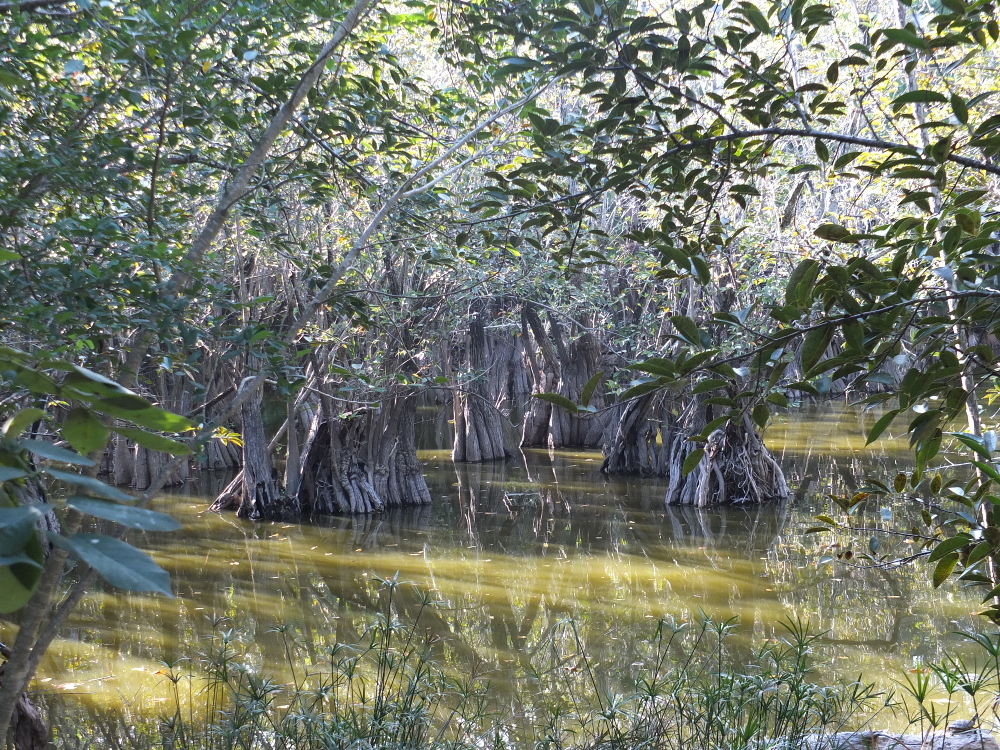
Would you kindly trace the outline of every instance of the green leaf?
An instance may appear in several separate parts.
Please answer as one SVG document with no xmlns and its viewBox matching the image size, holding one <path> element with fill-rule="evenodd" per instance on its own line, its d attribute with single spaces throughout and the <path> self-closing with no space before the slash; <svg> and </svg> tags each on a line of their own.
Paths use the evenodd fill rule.
<svg viewBox="0 0 1000 750">
<path fill-rule="evenodd" d="M 674 315 L 669 318 L 682 339 L 694 346 L 701 346 L 701 337 L 700 332 L 696 324 L 689 317 L 682 315 Z"/>
<path fill-rule="evenodd" d="M 895 492 L 899 493 L 903 492 L 906 488 L 907 482 L 907 475 L 903 472 L 898 472 L 894 479 L 894 488 Z M 871 442 L 869 439 L 869 443 Z"/>
<path fill-rule="evenodd" d="M 24 439 L 16 442 L 17 444 L 34 454 L 44 458 L 64 463 L 85 466 L 94 466 L 94 461 L 77 453 L 42 440 Z"/>
<path fill-rule="evenodd" d="M 136 395 L 116 382 L 100 374 L 79 366 L 71 364 L 63 382 L 67 386 L 83 393 L 102 396 L 106 395 L 127 394 Z M 62 365 L 59 369 L 65 369 L 66 363 L 51 361 L 47 363 L 51 366 Z"/>
<path fill-rule="evenodd" d="M 665 386 L 661 379 L 639 383 L 629 388 L 620 395 L 619 401 L 625 401 L 659 390 Z"/>
<path fill-rule="evenodd" d="M 40 371 L 29 367 L 21 366 L 15 378 L 15 382 L 36 395 L 49 395 L 59 392 L 59 387 L 50 376 Z"/>
<path fill-rule="evenodd" d="M 762 403 L 758 403 L 752 410 L 752 418 L 755 424 L 757 424 L 762 430 L 766 427 L 770 415 L 770 411 L 766 404 Z"/>
<path fill-rule="evenodd" d="M 811 300 L 812 289 L 820 269 L 820 264 L 812 258 L 805 258 L 796 265 L 788 279 L 786 284 L 785 299 L 786 305 L 795 306 L 806 306 Z"/>
<path fill-rule="evenodd" d="M 569 411 L 576 413 L 580 411 L 579 406 L 572 400 L 558 393 L 539 393 L 533 395 L 533 397 L 556 405 Z"/>
<path fill-rule="evenodd" d="M 588 406 L 595 391 L 607 374 L 604 370 L 600 370 L 588 379 L 581 392 L 581 401 L 584 406 Z"/>
<path fill-rule="evenodd" d="M 691 390 L 692 395 L 702 394 L 726 386 L 729 381 L 719 378 L 710 378 L 698 382 Z"/>
<path fill-rule="evenodd" d="M 951 575 L 955 568 L 959 559 L 957 554 L 952 554 L 939 561 L 933 573 L 932 580 L 933 586 L 937 588 Z"/>
<path fill-rule="evenodd" d="M 900 409 L 895 409 L 887 412 L 881 417 L 880 417 L 869 431 L 865 441 L 867 446 L 879 438 L 890 425 L 894 419 L 899 413 Z M 902 491 L 897 488 L 897 492 Z"/>
<path fill-rule="evenodd" d="M 147 531 L 173 531 L 182 527 L 171 515 L 143 508 L 123 505 L 109 501 L 79 496 L 71 496 L 66 501 L 67 505 L 76 509 L 85 514 L 113 521 L 127 527 Z"/>
<path fill-rule="evenodd" d="M 931 493 L 936 495 L 940 493 L 943 485 L 943 479 L 941 473 L 937 472 L 931 481 L 930 485 L 930 489 Z"/>
<path fill-rule="evenodd" d="M 975 435 L 961 432 L 945 433 L 956 439 L 964 445 L 978 454 L 988 461 L 992 458 L 981 437 Z"/>
<path fill-rule="evenodd" d="M 627 365 L 626 369 L 636 370 L 668 378 L 674 378 L 678 376 L 678 369 L 672 361 L 664 358 L 657 357 L 653 357 L 640 362 Z"/>
<path fill-rule="evenodd" d="M 93 406 L 107 414 L 124 419 L 131 419 L 136 413 L 140 413 L 152 408 L 151 402 L 137 394 L 129 393 L 105 394 L 93 401 Z"/>
<path fill-rule="evenodd" d="M 993 545 L 987 541 L 982 541 L 972 551 L 969 556 L 966 564 L 970 567 L 981 561 L 984 558 L 993 551 Z"/>
<path fill-rule="evenodd" d="M 78 452 L 85 454 L 104 448 L 109 435 L 108 429 L 103 425 L 95 414 L 86 408 L 77 406 L 70 410 L 62 426 L 62 433 L 65 438 Z"/>
<path fill-rule="evenodd" d="M 771 28 L 766 18 L 758 8 L 749 2 L 744 2 L 740 4 L 740 9 L 754 28 L 763 35 L 768 36 L 772 33 Z"/>
<path fill-rule="evenodd" d="M 789 399 L 783 393 L 777 392 L 772 392 L 766 396 L 765 401 L 776 405 L 783 408 L 789 407 Z"/>
<path fill-rule="evenodd" d="M 0 508 L 0 555 L 12 555 L 21 553 L 35 532 L 35 524 L 43 516 L 42 512 L 32 505 L 22 505 L 11 508 Z"/>
<path fill-rule="evenodd" d="M 897 110 L 906 104 L 915 103 L 941 103 L 949 101 L 946 96 L 938 92 L 927 90 L 917 90 L 915 91 L 907 92 L 894 99 L 892 103 L 893 108 Z"/>
<path fill-rule="evenodd" d="M 977 461 L 972 461 L 973 465 L 995 482 L 1000 483 L 1000 473 L 992 465 Z"/>
<path fill-rule="evenodd" d="M 819 238 L 834 242 L 842 241 L 846 237 L 850 236 L 851 232 L 845 227 L 841 225 L 833 223 L 825 223 L 820 225 L 814 230 L 814 234 Z"/>
<path fill-rule="evenodd" d="M 77 474 L 53 469 L 47 467 L 41 470 L 55 479 L 80 488 L 89 494 L 106 499 L 122 502 L 132 502 L 136 499 L 128 494 L 97 479 Z"/>
<path fill-rule="evenodd" d="M 139 411 L 129 413 L 125 418 L 134 423 L 151 430 L 174 433 L 187 431 L 195 426 L 186 418 L 156 407 L 152 407 Z"/>
<path fill-rule="evenodd" d="M 12 251 L 0 248 L 0 262 L 9 262 L 21 260 L 22 256 Z"/>
<path fill-rule="evenodd" d="M 0 566 L 0 613 L 9 613 L 18 610 L 29 601 L 37 586 L 43 571 L 44 553 L 37 533 L 34 534 L 17 557 L 19 561 L 9 565 Z M 19 559 L 26 556 L 29 562 Z"/>
<path fill-rule="evenodd" d="M 800 354 L 801 368 L 804 375 L 808 374 L 824 355 L 832 339 L 834 329 L 833 325 L 825 325 L 808 331 L 804 338 Z"/>
<path fill-rule="evenodd" d="M 41 569 L 43 567 L 42 563 L 34 559 L 24 552 L 18 552 L 10 554 L 0 554 L 0 567 L 10 566 L 16 564 L 23 564 Z"/>
<path fill-rule="evenodd" d="M 957 195 L 953 201 L 953 207 L 962 207 L 980 200 L 989 192 L 986 190 L 978 189 L 965 191 Z"/>
<path fill-rule="evenodd" d="M 922 50 L 926 48 L 926 43 L 924 39 L 909 29 L 901 28 L 903 29 L 882 29 L 882 34 L 891 41 L 902 44 L 917 49 Z"/>
<path fill-rule="evenodd" d="M 863 154 L 865 152 L 859 151 L 850 151 L 843 154 L 836 159 L 833 166 L 835 170 L 839 170 L 846 166 Z"/>
<path fill-rule="evenodd" d="M 160 435 L 136 428 L 114 427 L 113 430 L 117 433 L 132 440 L 140 445 L 149 449 L 166 453 L 177 456 L 189 455 L 193 452 L 187 444 Z"/>
<path fill-rule="evenodd" d="M 67 538 L 50 532 L 47 536 L 52 543 L 64 549 L 89 565 L 110 584 L 117 588 L 134 591 L 157 591 L 172 598 L 169 574 L 157 565 L 149 555 L 122 541 L 106 535 L 79 533 Z"/>
<path fill-rule="evenodd" d="M 700 463 L 705 454 L 705 450 L 701 448 L 697 448 L 687 455 L 682 465 L 682 476 L 685 477 L 693 471 Z"/>
<path fill-rule="evenodd" d="M 45 413 L 42 409 L 34 407 L 29 407 L 20 410 L 5 422 L 0 430 L 0 434 L 9 439 L 17 438 L 25 429 L 33 423 L 44 417 Z"/>
<path fill-rule="evenodd" d="M 937 544 L 931 552 L 928 558 L 928 562 L 934 562 L 966 546 L 972 539 L 966 534 L 960 534 L 943 540 Z"/>
<path fill-rule="evenodd" d="M 963 125 L 968 124 L 969 114 L 967 102 L 962 98 L 956 94 L 953 94 L 950 99 L 951 106 L 957 120 Z"/>
<path fill-rule="evenodd" d="M 0 483 L 2 483 L 26 477 L 29 474 L 25 471 L 17 468 L 6 466 L 0 466 Z"/>
<path fill-rule="evenodd" d="M 820 395 L 818 389 L 810 383 L 799 381 L 788 384 L 785 388 L 789 390 L 795 390 L 807 393 L 816 396 Z"/>
</svg>

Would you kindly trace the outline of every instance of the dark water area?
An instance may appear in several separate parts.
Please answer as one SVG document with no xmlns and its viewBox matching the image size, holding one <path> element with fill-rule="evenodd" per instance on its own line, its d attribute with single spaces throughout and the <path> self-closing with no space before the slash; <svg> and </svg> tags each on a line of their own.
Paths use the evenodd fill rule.
<svg viewBox="0 0 1000 750">
<path fill-rule="evenodd" d="M 749 659 L 751 644 L 783 634 L 782 621 L 797 620 L 824 634 L 819 643 L 820 673 L 827 677 L 862 675 L 885 686 L 961 642 L 953 631 L 982 626 L 973 615 L 979 600 L 949 585 L 933 592 L 927 566 L 919 563 L 896 570 L 867 570 L 825 561 L 850 547 L 862 549 L 871 535 L 804 535 L 816 513 L 834 513 L 828 494 L 854 494 L 870 475 L 889 480 L 909 463 L 907 444 L 889 438 L 865 449 L 863 435 L 874 420 L 850 410 L 827 407 L 778 417 L 765 436 L 798 493 L 788 505 L 753 508 L 665 508 L 665 482 L 653 479 L 604 477 L 599 452 L 531 451 L 505 464 L 455 465 L 450 461 L 447 434 L 437 413 L 423 413 L 424 467 L 434 500 L 431 506 L 357 518 L 330 518 L 314 524 L 252 523 L 207 511 L 212 494 L 228 477 L 210 477 L 154 503 L 183 522 L 183 531 L 137 538 L 171 574 L 176 598 L 101 590 L 87 597 L 49 653 L 35 688 L 65 706 L 154 716 L 172 701 L 165 666 L 195 657 L 221 628 L 231 632 L 247 661 L 280 681 L 286 667 L 285 637 L 293 639 L 312 658 L 337 643 L 352 643 L 380 606 L 379 579 L 399 578 L 416 586 L 399 588 L 398 615 L 416 614 L 424 594 L 438 603 L 421 615 L 421 626 L 440 639 L 441 656 L 459 673 L 484 669 L 512 694 L 531 671 L 531 660 L 561 623 L 573 620 L 598 671 L 610 684 L 629 667 L 661 618 L 738 617 Z M 896 528 L 911 509 L 872 499 L 856 520 L 867 528 Z M 906 544 L 885 539 L 879 554 L 906 554 Z M 0 640 L 11 635 L 0 625 Z"/>
</svg>

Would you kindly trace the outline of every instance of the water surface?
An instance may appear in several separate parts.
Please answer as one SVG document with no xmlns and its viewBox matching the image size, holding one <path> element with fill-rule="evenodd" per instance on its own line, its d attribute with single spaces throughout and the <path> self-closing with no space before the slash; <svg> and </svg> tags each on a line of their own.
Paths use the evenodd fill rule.
<svg viewBox="0 0 1000 750">
<path fill-rule="evenodd" d="M 421 455 L 434 499 L 433 506 L 358 518 L 332 518 L 316 524 L 252 523 L 207 511 L 212 486 L 206 483 L 158 499 L 154 507 L 171 512 L 183 523 L 183 531 L 137 539 L 171 574 L 176 597 L 100 591 L 88 596 L 48 655 L 36 688 L 86 706 L 156 715 L 171 701 L 167 669 L 197 655 L 220 630 L 232 631 L 246 660 L 287 680 L 285 638 L 293 639 L 314 657 L 337 642 L 353 642 L 381 603 L 376 581 L 395 577 L 417 584 L 397 598 L 402 616 L 418 612 L 424 595 L 439 603 L 421 616 L 421 625 L 442 638 L 442 653 L 459 673 L 488 670 L 500 684 L 517 685 L 560 622 L 574 620 L 595 665 L 609 679 L 624 673 L 659 618 L 738 617 L 747 645 L 782 633 L 782 621 L 800 620 L 825 633 L 820 651 L 823 677 L 863 675 L 886 684 L 957 643 L 953 630 L 974 627 L 976 599 L 949 587 L 932 592 L 927 568 L 920 564 L 889 572 L 818 562 L 868 542 L 866 535 L 803 536 L 814 514 L 834 510 L 827 494 L 854 494 L 871 474 L 888 480 L 908 464 L 907 445 L 890 438 L 865 450 L 862 436 L 874 418 L 828 407 L 779 417 L 765 437 L 784 467 L 797 497 L 785 507 L 696 509 L 663 507 L 664 483 L 654 479 L 604 477 L 599 452 L 529 451 L 515 462 L 455 466 L 437 437 Z M 857 520 L 865 526 L 892 528 L 907 509 L 872 500 Z M 226 477 L 208 478 L 220 487 Z"/>
</svg>

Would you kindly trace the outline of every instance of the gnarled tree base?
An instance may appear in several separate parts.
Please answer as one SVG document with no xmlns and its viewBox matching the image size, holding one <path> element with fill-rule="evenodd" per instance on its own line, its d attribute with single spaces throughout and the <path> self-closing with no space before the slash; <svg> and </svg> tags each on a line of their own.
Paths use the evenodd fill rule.
<svg viewBox="0 0 1000 750">
<path fill-rule="evenodd" d="M 701 434 L 711 418 L 711 411 L 696 398 L 689 401 L 675 417 L 664 394 L 655 394 L 632 401 L 623 408 L 617 429 L 607 449 L 603 470 L 607 473 L 639 474 L 665 477 L 670 479 L 664 502 L 668 505 L 689 505 L 697 507 L 724 504 L 756 504 L 786 500 L 790 493 L 781 468 L 765 446 L 756 426 L 747 416 L 728 423 L 709 434 L 707 442 L 695 442 L 687 439 Z M 684 463 L 692 453 L 700 448 L 704 450 L 703 458 L 686 476 L 683 471 Z"/>
<path fill-rule="evenodd" d="M 14 750 L 42 750 L 48 746 L 48 731 L 38 708 L 30 699 L 27 693 L 21 693 L 15 705 L 9 730 L 9 737 L 12 741 Z M 5 644 L 0 644 L 0 657 L 6 660 L 10 658 L 11 654 L 10 650 Z M 0 736 L 7 736 L 7 727 L 0 731 Z M 0 666 L 0 680 L 3 679 L 4 666 Z"/>
<path fill-rule="evenodd" d="M 452 455 L 454 461 L 475 463 L 510 459 L 514 454 L 519 436 L 516 430 L 501 412 L 480 393 L 467 394 L 455 393 L 454 409 L 455 439 Z"/>
<path fill-rule="evenodd" d="M 152 451 L 127 439 L 120 435 L 116 435 L 114 441 L 104 453 L 101 468 L 101 473 L 109 476 L 112 483 L 118 486 L 123 486 L 138 490 L 148 489 L 157 479 L 160 473 L 172 459 L 169 455 L 156 451 Z M 190 464 L 185 460 L 172 472 L 162 486 L 167 487 L 182 485 L 190 476 Z"/>
<path fill-rule="evenodd" d="M 652 393 L 615 406 L 611 413 L 611 427 L 604 445 L 605 458 L 601 471 L 607 474 L 617 474 L 647 476 L 667 476 L 669 468 L 669 454 L 663 449 L 667 442 L 659 437 L 666 434 L 676 420 L 670 409 L 670 405 L 664 393 Z"/>
<path fill-rule="evenodd" d="M 425 505 L 432 500 L 417 459 L 414 434 L 415 406 L 412 396 L 385 397 L 379 409 L 361 409 L 345 418 L 333 415 L 326 410 L 318 412 L 303 451 L 301 482 L 298 498 L 299 515 L 306 516 L 346 513 L 357 514 L 377 512 L 390 507 Z"/>
</svg>

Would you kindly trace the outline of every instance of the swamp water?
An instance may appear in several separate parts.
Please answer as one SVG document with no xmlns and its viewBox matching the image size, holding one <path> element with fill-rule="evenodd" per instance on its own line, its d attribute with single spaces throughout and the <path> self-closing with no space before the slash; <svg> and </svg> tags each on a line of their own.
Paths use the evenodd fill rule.
<svg viewBox="0 0 1000 750">
<path fill-rule="evenodd" d="M 863 435 L 873 418 L 827 407 L 779 417 L 765 436 L 799 495 L 785 507 L 692 509 L 663 507 L 663 481 L 602 476 L 600 453 L 531 451 L 507 464 L 453 465 L 442 436 L 426 439 L 440 446 L 420 453 L 435 504 L 366 518 L 330 518 L 318 524 L 251 523 L 207 511 L 212 488 L 161 497 L 152 507 L 172 513 L 183 523 L 183 531 L 137 539 L 171 574 L 176 598 L 105 591 L 88 596 L 48 655 L 35 686 L 51 710 L 73 713 L 81 706 L 105 723 L 123 715 L 153 717 L 174 711 L 168 674 L 207 649 L 212 636 L 228 631 L 243 659 L 276 681 L 289 681 L 287 644 L 295 642 L 302 671 L 338 642 L 351 644 L 380 608 L 379 579 L 399 578 L 417 585 L 398 588 L 398 614 L 405 619 L 420 610 L 420 591 L 439 602 L 420 616 L 421 627 L 441 640 L 440 655 L 458 674 L 487 673 L 499 691 L 513 695 L 554 633 L 571 618 L 597 674 L 613 682 L 635 662 L 637 648 L 651 637 L 659 618 L 738 617 L 746 645 L 783 634 L 781 622 L 796 619 L 825 634 L 819 644 L 821 679 L 863 677 L 889 688 L 911 668 L 941 658 L 943 648 L 961 647 L 954 631 L 982 626 L 973 615 L 979 600 L 949 585 L 934 593 L 925 563 L 893 571 L 865 570 L 818 562 L 851 544 L 867 547 L 868 535 L 827 550 L 830 535 L 803 535 L 816 512 L 837 515 L 824 493 L 853 494 L 869 474 L 889 480 L 908 464 L 907 444 L 889 439 L 865 449 Z M 867 527 L 897 528 L 894 516 L 906 511 L 873 499 L 858 519 Z M 0 641 L 13 635 L 0 625 Z M 879 550 L 905 554 L 903 546 Z"/>
</svg>

